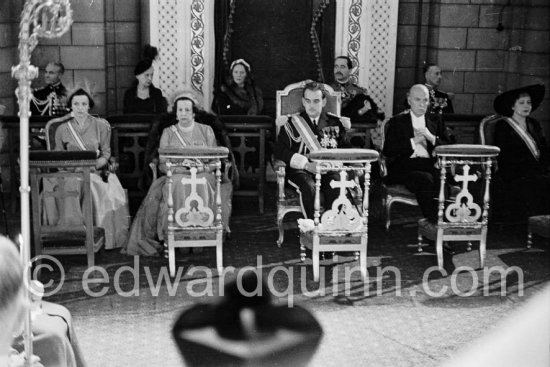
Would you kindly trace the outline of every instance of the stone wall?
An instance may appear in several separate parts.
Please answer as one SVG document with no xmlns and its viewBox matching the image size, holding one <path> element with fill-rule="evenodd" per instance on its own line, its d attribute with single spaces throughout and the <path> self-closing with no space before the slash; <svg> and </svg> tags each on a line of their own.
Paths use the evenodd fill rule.
<svg viewBox="0 0 550 367">
<path fill-rule="evenodd" d="M 492 102 L 499 92 L 521 86 L 540 82 L 549 85 L 549 24 L 550 4 L 545 0 L 517 0 L 508 5 L 509 0 L 400 0 L 399 16 L 395 97 L 396 113 L 398 107 L 405 98 L 406 91 L 414 82 L 423 82 L 422 65 L 425 60 L 439 64 L 444 72 L 441 89 L 455 94 L 453 102 L 456 112 L 470 114 L 493 114 Z M 547 125 L 549 103 L 548 92 L 544 104 L 533 114 Z M 500 22 L 503 28 L 496 30 Z"/>
<path fill-rule="evenodd" d="M 61 80 L 69 89 L 85 83 L 93 90 L 96 106 L 92 112 L 103 115 L 116 113 L 122 111 L 122 96 L 125 90 L 134 80 L 133 67 L 139 60 L 141 47 L 140 16 L 140 0 L 71 0 L 73 12 L 73 24 L 69 31 L 60 38 L 52 39 L 40 39 L 39 44 L 32 54 L 31 64 L 40 67 L 40 77 L 33 82 L 33 88 L 44 85 L 43 72 L 49 61 L 58 61 L 64 64 L 66 70 Z M 11 5 L 3 8 L 0 12 L 0 103 L 8 106 L 6 114 L 15 114 L 17 110 L 14 94 L 15 83 L 9 72 L 12 65 L 18 62 L 16 46 L 18 42 L 18 26 L 23 0 L 5 0 Z"/>
<path fill-rule="evenodd" d="M 398 27 L 398 41 L 396 62 L 394 112 L 402 109 L 406 92 L 413 83 L 423 81 L 422 65 L 425 60 L 438 63 L 444 71 L 442 89 L 455 94 L 453 103 L 457 112 L 469 114 L 492 114 L 492 101 L 497 93 L 521 85 L 538 82 L 549 83 L 549 19 L 550 5 L 547 0 L 516 0 L 507 5 L 508 0 L 400 0 Z M 76 81 L 88 80 L 94 87 L 97 101 L 96 114 L 112 114 L 121 112 L 123 92 L 134 82 L 133 68 L 141 56 L 141 30 L 140 0 L 71 0 L 75 21 L 70 31 L 60 39 L 42 40 L 33 54 L 32 62 L 43 70 L 49 60 L 58 60 L 65 64 L 67 70 L 63 78 L 65 84 L 73 86 Z M 10 74 L 11 65 L 17 62 L 17 37 L 19 17 L 23 0 L 2 0 L 9 5 L 0 8 L 0 103 L 6 105 L 8 114 L 16 113 L 14 93 L 15 84 Z M 548 97 L 534 116 L 548 123 Z M 43 84 L 42 74 L 32 85 L 39 86 Z M 504 26 L 501 31 L 496 30 L 499 22 Z"/>
<path fill-rule="evenodd" d="M 18 27 L 17 20 L 21 11 L 22 6 L 20 1 L 16 0 L 4 0 L 0 9 L 0 105 L 5 106 L 4 114 L 13 114 L 15 110 L 15 96 L 14 91 L 16 86 L 16 82 L 11 76 L 11 67 L 16 63 L 18 38 Z"/>
</svg>

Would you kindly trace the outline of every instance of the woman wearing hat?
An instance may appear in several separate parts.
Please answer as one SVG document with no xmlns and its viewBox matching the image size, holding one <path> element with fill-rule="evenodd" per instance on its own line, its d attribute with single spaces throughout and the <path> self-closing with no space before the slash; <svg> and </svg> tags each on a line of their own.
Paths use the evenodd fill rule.
<svg viewBox="0 0 550 367">
<path fill-rule="evenodd" d="M 231 63 L 229 76 L 226 83 L 221 85 L 218 93 L 216 93 L 212 108 L 217 114 L 226 115 L 260 115 L 263 110 L 263 100 L 261 90 L 255 86 L 251 73 L 251 66 L 243 59 L 237 59 Z"/>
<path fill-rule="evenodd" d="M 105 248 L 108 249 L 125 246 L 127 240 L 129 224 L 129 211 L 125 192 L 116 175 L 108 171 L 111 155 L 111 127 L 107 121 L 89 114 L 89 110 L 94 107 L 94 102 L 90 94 L 80 87 L 68 97 L 68 105 L 72 110 L 68 120 L 60 125 L 55 132 L 55 150 L 76 151 L 96 151 L 97 155 L 95 171 L 90 178 L 94 217 L 94 224 L 105 229 Z M 45 221 L 51 224 L 78 225 L 83 223 L 83 216 L 78 198 L 67 198 L 62 202 L 58 202 L 52 197 L 46 197 L 44 201 Z M 43 182 L 44 190 L 55 191 L 58 180 L 47 180 Z M 75 180 L 68 179 L 65 185 L 65 190 L 70 186 L 74 186 L 75 191 L 80 189 L 80 184 Z"/>
<path fill-rule="evenodd" d="M 152 83 L 153 73 L 154 75 L 153 61 L 157 56 L 158 52 L 156 48 L 147 44 L 144 51 L 144 59 L 137 64 L 134 70 L 136 81 L 134 86 L 125 92 L 123 104 L 123 113 L 128 114 L 132 113 L 139 114 L 156 114 L 165 113 L 167 109 L 167 104 L 166 100 L 163 96 L 161 90 L 155 87 Z"/>
<path fill-rule="evenodd" d="M 165 186 L 166 182 L 166 176 L 162 176 L 153 182 L 135 217 L 130 230 L 130 236 L 127 247 L 122 251 L 129 255 L 144 255 L 148 256 L 157 255 L 163 248 L 162 244 L 167 226 L 168 210 Z M 217 147 L 216 137 L 213 129 L 210 126 L 196 122 L 196 118 L 199 111 L 196 105 L 196 101 L 188 95 L 181 95 L 175 98 L 173 110 L 176 122 L 163 130 L 159 145 L 160 149 L 176 149 L 190 146 Z M 190 184 L 181 183 L 183 177 L 189 177 L 189 172 L 184 168 L 182 172 L 176 169 L 173 177 L 174 187 L 173 191 L 175 207 L 181 207 L 191 190 Z M 221 183 L 222 217 L 225 232 L 228 233 L 231 211 L 233 186 L 230 181 Z M 206 178 L 206 189 L 198 193 L 209 206 L 214 210 L 214 190 L 216 183 L 216 178 L 213 172 L 204 171 L 197 174 L 198 178 Z M 166 167 L 160 159 L 160 170 L 166 173 Z"/>
<path fill-rule="evenodd" d="M 541 83 L 508 91 L 496 97 L 494 104 L 495 111 L 502 116 L 495 124 L 495 143 L 501 150 L 498 160 L 498 170 L 496 174 L 495 187 L 498 193 L 502 193 L 503 197 L 495 199 L 512 204 L 515 214 L 521 218 L 528 216 L 550 212 L 549 202 L 550 184 L 550 176 L 548 170 L 547 145 L 539 122 L 530 116 L 531 112 L 537 109 L 544 97 L 545 87 Z"/>
</svg>

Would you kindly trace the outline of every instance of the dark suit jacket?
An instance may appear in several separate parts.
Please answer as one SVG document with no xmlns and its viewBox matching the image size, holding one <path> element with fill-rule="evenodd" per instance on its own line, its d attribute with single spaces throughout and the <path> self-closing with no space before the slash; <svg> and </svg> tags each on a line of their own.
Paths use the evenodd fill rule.
<svg viewBox="0 0 550 367">
<path fill-rule="evenodd" d="M 496 122 L 495 131 L 495 143 L 501 150 L 498 159 L 498 170 L 497 175 L 505 181 L 512 181 L 512 180 L 541 174 L 546 172 L 548 163 L 547 158 L 548 148 L 539 123 L 538 121 L 532 118 L 527 118 L 527 129 L 529 133 L 534 139 L 541 153 L 539 160 L 536 160 L 525 143 L 505 119 Z"/>
<path fill-rule="evenodd" d="M 383 153 L 387 160 L 389 174 L 394 177 L 403 170 L 414 151 L 410 139 L 414 137 L 412 121 L 409 111 L 406 111 L 391 118 L 387 123 L 385 130 Z M 439 116 L 431 116 L 425 115 L 426 127 L 436 138 L 435 145 L 428 142 L 427 147 L 430 156 L 435 146 L 453 143 L 453 138 L 446 129 L 444 122 Z"/>
<path fill-rule="evenodd" d="M 324 135 L 323 129 L 330 127 L 338 127 L 338 136 L 336 137 L 338 144 L 338 148 L 350 148 L 350 144 L 344 128 L 339 119 L 322 113 L 319 119 L 317 126 L 314 126 L 312 122 L 306 113 L 302 112 L 300 115 L 306 122 L 320 141 Z M 290 167 L 290 160 L 295 153 L 299 153 L 300 143 L 293 140 L 289 137 L 284 127 L 280 131 L 274 153 L 275 158 L 280 160 L 286 163 L 287 167 Z M 294 136 L 299 136 L 292 123 L 289 118 L 287 122 Z"/>
</svg>

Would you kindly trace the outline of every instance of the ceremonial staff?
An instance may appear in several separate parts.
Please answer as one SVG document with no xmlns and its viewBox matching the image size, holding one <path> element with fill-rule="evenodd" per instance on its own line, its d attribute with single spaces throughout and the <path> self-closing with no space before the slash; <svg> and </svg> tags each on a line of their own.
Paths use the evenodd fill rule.
<svg viewBox="0 0 550 367">
<path fill-rule="evenodd" d="M 21 252 L 25 257 L 22 261 L 25 268 L 30 265 L 31 243 L 30 239 L 29 172 L 28 164 L 29 156 L 29 114 L 31 90 L 31 81 L 38 76 L 38 68 L 30 64 L 31 53 L 38 43 L 38 37 L 51 38 L 59 37 L 67 31 L 72 23 L 72 11 L 68 0 L 27 0 L 21 14 L 19 38 L 19 64 L 12 68 L 12 76 L 18 80 L 18 87 L 15 92 L 18 100 L 20 123 L 20 182 L 21 204 Z M 31 315 L 30 308 L 25 321 L 25 342 L 26 364 L 30 364 L 32 353 Z M 25 283 L 29 288 L 30 282 L 30 269 L 27 269 Z M 30 296 L 28 288 L 26 297 Z"/>
</svg>

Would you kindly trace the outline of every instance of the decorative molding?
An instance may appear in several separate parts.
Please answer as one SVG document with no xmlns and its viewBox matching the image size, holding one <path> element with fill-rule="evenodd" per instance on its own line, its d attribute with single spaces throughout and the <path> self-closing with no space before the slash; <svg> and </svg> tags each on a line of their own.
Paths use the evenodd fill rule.
<svg viewBox="0 0 550 367">
<path fill-rule="evenodd" d="M 202 0 L 149 0 L 151 9 L 149 33 L 151 44 L 159 46 L 159 59 L 155 66 L 155 84 L 159 87 L 170 102 L 176 92 L 187 89 L 191 89 L 200 94 L 203 102 L 201 107 L 206 110 L 210 110 L 213 94 L 214 58 L 214 2 Z"/>
<path fill-rule="evenodd" d="M 201 93 L 202 93 L 202 88 L 204 81 L 204 61 L 205 33 L 204 29 L 205 27 L 203 19 L 204 11 L 205 9 L 203 0 L 193 0 L 191 7 L 191 22 L 190 26 L 193 33 L 191 41 L 191 63 L 193 70 L 191 77 L 192 88 Z"/>
<path fill-rule="evenodd" d="M 359 53 L 361 46 L 361 24 L 360 24 L 362 12 L 362 0 L 353 0 L 350 5 L 348 13 L 349 15 L 348 25 L 349 39 L 347 43 L 347 54 L 350 58 L 354 67 L 350 76 L 353 83 L 358 83 L 358 77 L 360 64 L 359 57 Z"/>
</svg>

